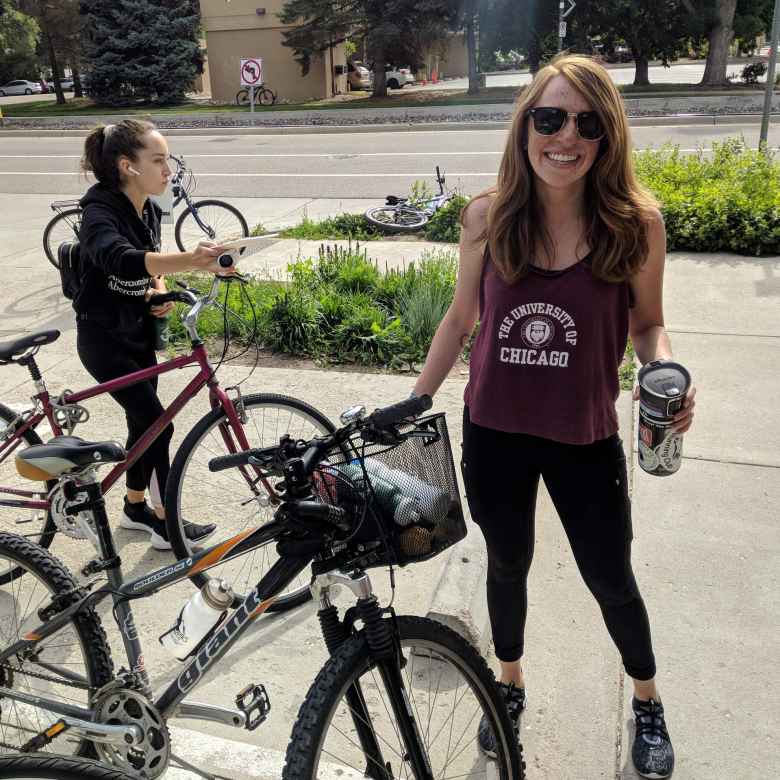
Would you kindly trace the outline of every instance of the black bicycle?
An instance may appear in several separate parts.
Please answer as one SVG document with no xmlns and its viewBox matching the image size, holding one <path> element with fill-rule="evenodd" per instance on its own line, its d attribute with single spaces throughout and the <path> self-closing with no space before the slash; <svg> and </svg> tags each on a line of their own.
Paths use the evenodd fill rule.
<svg viewBox="0 0 780 780">
<path fill-rule="evenodd" d="M 320 603 L 319 618 L 330 657 L 307 693 L 293 730 L 282 775 L 283 780 L 312 780 L 353 770 L 375 780 L 439 780 L 460 776 L 522 780 L 524 773 L 519 746 L 495 680 L 481 656 L 466 640 L 432 619 L 397 616 L 392 608 L 379 603 L 365 570 L 378 566 L 404 565 L 434 557 L 463 537 L 466 531 L 444 415 L 439 414 L 408 421 L 431 406 L 430 397 L 411 399 L 367 415 L 361 406 L 342 414 L 343 428 L 307 441 L 283 436 L 277 446 L 217 457 L 210 462 L 210 470 L 249 469 L 261 480 L 277 480 L 279 499 L 273 521 L 154 572 L 124 582 L 94 467 L 121 460 L 126 455 L 119 444 L 60 437 L 18 453 L 19 472 L 33 479 L 67 477 L 70 511 L 91 517 L 100 554 L 81 571 L 86 580 L 82 585 L 48 551 L 19 536 L 0 533 L 0 563 L 25 572 L 0 588 L 0 747 L 17 752 L 39 751 L 65 742 L 78 754 L 95 751 L 106 764 L 150 778 L 162 776 L 171 761 L 190 769 L 197 769 L 172 753 L 167 723 L 170 718 L 196 718 L 254 731 L 266 718 L 272 704 L 263 685 L 252 683 L 236 694 L 233 708 L 184 701 L 249 626 L 303 570 L 312 565 L 312 590 Z M 242 556 L 275 541 L 279 559 L 233 611 L 203 639 L 172 682 L 153 698 L 131 605 L 133 599 L 155 596 L 167 587 L 227 559 Z M 116 673 L 96 605 L 110 598 L 128 659 L 127 669 Z M 478 752 L 477 725 L 484 715 L 497 737 L 497 757 L 488 760 Z M 342 618 L 329 599 L 334 585 L 353 591 L 357 602 Z"/>
<path fill-rule="evenodd" d="M 277 94 L 270 88 L 263 83 L 254 88 L 255 103 L 266 106 L 273 105 L 277 99 Z M 240 106 L 249 106 L 251 101 L 249 88 L 241 88 L 236 95 L 236 104 Z"/>
<path fill-rule="evenodd" d="M 186 207 L 176 221 L 174 233 L 176 243 L 180 252 L 194 249 L 200 241 L 218 239 L 227 240 L 249 236 L 249 228 L 245 218 L 237 208 L 229 203 L 216 199 L 192 200 L 190 196 L 194 193 L 196 182 L 195 175 L 182 158 L 170 154 L 170 158 L 177 166 L 171 180 L 174 209 L 184 200 Z M 57 214 L 46 226 L 43 236 L 43 243 L 45 254 L 54 267 L 59 268 L 57 250 L 61 243 L 78 238 L 81 222 L 81 208 L 78 200 L 54 201 L 50 207 Z"/>
</svg>

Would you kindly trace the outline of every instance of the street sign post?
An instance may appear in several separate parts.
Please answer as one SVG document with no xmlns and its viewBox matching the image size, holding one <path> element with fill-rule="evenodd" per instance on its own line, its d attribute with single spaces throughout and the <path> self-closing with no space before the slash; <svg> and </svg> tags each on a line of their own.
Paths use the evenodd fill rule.
<svg viewBox="0 0 780 780">
<path fill-rule="evenodd" d="M 775 0 L 768 68 L 765 90 L 765 95 L 761 128 L 760 135 L 759 148 L 767 148 L 768 128 L 774 87 L 777 57 L 778 43 L 780 36 L 780 0 Z"/>
<path fill-rule="evenodd" d="M 559 18 L 558 41 L 558 52 L 561 52 L 563 48 L 563 42 L 567 33 L 567 25 L 564 20 L 574 9 L 576 6 L 575 0 L 568 0 L 569 6 L 570 7 L 566 8 L 567 0 L 559 0 Z"/>
<path fill-rule="evenodd" d="M 259 86 L 263 83 L 262 69 L 262 58 L 256 57 L 241 59 L 240 73 L 241 85 L 245 86 L 249 89 L 250 105 L 250 111 L 254 113 L 255 97 L 255 88 Z"/>
</svg>

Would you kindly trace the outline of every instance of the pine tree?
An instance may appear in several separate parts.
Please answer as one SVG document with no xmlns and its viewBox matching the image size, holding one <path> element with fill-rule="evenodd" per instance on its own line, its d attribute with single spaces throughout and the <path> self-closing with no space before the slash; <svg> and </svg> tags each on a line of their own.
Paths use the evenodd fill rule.
<svg viewBox="0 0 780 780">
<path fill-rule="evenodd" d="M 88 73 L 90 95 L 96 103 L 111 105 L 124 105 L 141 101 L 153 101 L 164 104 L 181 102 L 196 76 L 202 69 L 202 56 L 199 46 L 200 18 L 198 0 L 82 0 L 82 13 L 86 18 L 85 62 Z"/>
</svg>

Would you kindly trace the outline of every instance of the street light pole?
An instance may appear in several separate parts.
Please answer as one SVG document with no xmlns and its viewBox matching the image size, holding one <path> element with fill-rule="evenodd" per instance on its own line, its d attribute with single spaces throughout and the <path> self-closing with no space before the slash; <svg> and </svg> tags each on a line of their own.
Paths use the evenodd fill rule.
<svg viewBox="0 0 780 780">
<path fill-rule="evenodd" d="M 768 129 L 775 78 L 778 43 L 780 36 L 780 0 L 775 1 L 771 38 L 769 62 L 765 91 L 762 121 L 760 135 L 759 148 L 766 148 L 767 144 Z"/>
<path fill-rule="evenodd" d="M 560 33 L 562 28 L 563 18 L 563 12 L 565 4 L 563 0 L 559 0 L 559 10 L 558 25 L 559 29 L 558 36 L 558 45 L 557 50 L 559 54 L 562 50 L 563 44 L 563 38 Z"/>
</svg>

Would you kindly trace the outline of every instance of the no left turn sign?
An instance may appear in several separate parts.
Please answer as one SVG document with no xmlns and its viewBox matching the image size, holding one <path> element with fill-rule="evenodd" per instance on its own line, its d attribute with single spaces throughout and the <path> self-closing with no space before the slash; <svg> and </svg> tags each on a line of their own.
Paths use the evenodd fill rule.
<svg viewBox="0 0 780 780">
<path fill-rule="evenodd" d="M 262 74 L 262 58 L 249 58 L 241 60 L 241 86 L 258 86 L 263 83 Z"/>
</svg>

